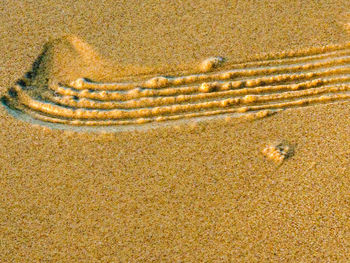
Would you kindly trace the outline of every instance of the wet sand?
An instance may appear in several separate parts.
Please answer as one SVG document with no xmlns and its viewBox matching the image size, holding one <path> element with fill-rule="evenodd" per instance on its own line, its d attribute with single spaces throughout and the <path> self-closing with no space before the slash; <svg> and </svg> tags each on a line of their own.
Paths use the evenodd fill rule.
<svg viewBox="0 0 350 263">
<path fill-rule="evenodd" d="M 193 121 L 151 129 L 104 133 L 93 133 L 51 129 L 18 120 L 1 107 L 0 114 L 0 253 L 4 262 L 244 262 L 323 262 L 332 261 L 347 262 L 350 249 L 350 240 L 348 223 L 350 179 L 349 123 L 350 103 L 346 100 L 332 104 L 287 109 L 267 117 L 256 119 L 212 119 L 200 124 Z M 248 61 L 253 57 L 263 54 L 306 49 L 322 46 L 344 44 L 350 42 L 350 34 L 346 31 L 347 15 L 350 5 L 347 1 L 307 1 L 258 1 L 231 4 L 227 1 L 200 1 L 195 4 L 190 1 L 182 1 L 175 4 L 160 4 L 155 1 L 129 1 L 117 5 L 111 1 L 90 5 L 85 1 L 64 2 L 52 1 L 10 1 L 1 7 L 1 51 L 0 84 L 2 94 L 28 71 L 46 43 L 66 35 L 78 36 L 95 48 L 106 59 L 119 65 L 118 74 L 181 69 L 190 67 L 208 57 L 221 56 L 232 62 Z M 293 148 L 293 154 L 278 162 L 264 156 L 264 148 L 281 143 Z M 74 64 L 63 64 L 61 70 L 74 69 Z M 95 77 L 105 81 L 110 81 L 107 73 Z"/>
</svg>

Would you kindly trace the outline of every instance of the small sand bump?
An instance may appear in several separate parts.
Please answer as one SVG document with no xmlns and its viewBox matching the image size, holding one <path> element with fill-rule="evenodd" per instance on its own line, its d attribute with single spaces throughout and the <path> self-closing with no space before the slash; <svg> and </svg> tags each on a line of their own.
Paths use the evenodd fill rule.
<svg viewBox="0 0 350 263">
<path fill-rule="evenodd" d="M 83 88 L 85 83 L 85 79 L 83 78 L 79 78 L 75 80 L 70 83 L 71 86 L 77 88 L 77 89 L 81 89 Z"/>
<path fill-rule="evenodd" d="M 221 84 L 221 88 L 220 86 L 221 90 L 230 90 L 232 87 L 231 83 L 227 82 L 229 83 L 224 83 L 222 86 Z"/>
<path fill-rule="evenodd" d="M 273 161 L 277 163 L 281 163 L 282 162 L 286 159 L 292 156 L 294 153 L 293 147 L 291 145 L 284 141 L 278 143 L 266 146 L 262 151 L 262 154 L 268 159 Z"/>
<path fill-rule="evenodd" d="M 85 89 L 81 91 L 80 94 L 80 95 L 85 96 L 89 95 L 90 93 L 88 89 Z"/>
<path fill-rule="evenodd" d="M 246 95 L 243 99 L 244 102 L 247 103 L 252 103 L 256 101 L 257 99 L 257 97 L 253 95 Z"/>
<path fill-rule="evenodd" d="M 168 85 L 169 83 L 169 79 L 167 77 L 159 76 L 160 77 L 155 77 L 146 82 L 146 86 L 149 87 L 155 88 L 164 87 Z"/>
<path fill-rule="evenodd" d="M 213 86 L 212 85 L 207 83 L 203 83 L 203 85 L 202 83 L 199 89 L 200 92 L 210 92 L 213 88 Z"/>
<path fill-rule="evenodd" d="M 250 80 L 246 81 L 246 84 L 244 84 L 248 87 L 251 87 L 256 85 L 256 80 Z"/>
<path fill-rule="evenodd" d="M 238 88 L 242 86 L 243 84 L 243 82 L 241 81 L 235 81 L 231 83 L 232 87 L 234 88 Z"/>
<path fill-rule="evenodd" d="M 249 109 L 248 107 L 240 107 L 238 110 L 238 112 L 243 113 L 247 112 Z"/>
<path fill-rule="evenodd" d="M 212 57 L 208 58 L 201 62 L 200 66 L 200 70 L 203 72 L 208 72 L 214 69 L 215 69 L 221 65 L 225 62 L 225 58 L 221 57 L 222 56 L 218 56 L 216 57 Z"/>
</svg>

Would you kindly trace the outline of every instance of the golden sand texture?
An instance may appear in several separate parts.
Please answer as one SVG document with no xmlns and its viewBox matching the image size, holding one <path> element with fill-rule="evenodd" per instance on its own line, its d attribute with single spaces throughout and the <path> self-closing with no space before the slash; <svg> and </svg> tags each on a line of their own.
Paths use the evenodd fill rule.
<svg viewBox="0 0 350 263">
<path fill-rule="evenodd" d="M 210 261 L 278 261 L 282 260 L 299 261 L 346 261 L 350 251 L 348 232 L 349 228 L 347 215 L 350 211 L 347 197 L 350 190 L 347 135 L 350 131 L 346 115 L 350 114 L 349 104 L 336 104 L 286 111 L 269 118 L 251 122 L 236 123 L 212 122 L 208 125 L 176 129 L 158 129 L 145 132 L 119 133 L 116 137 L 75 134 L 70 135 L 60 131 L 46 131 L 39 127 L 34 129 L 30 124 L 15 121 L 2 112 L 1 125 L 8 129 L 1 129 L 2 146 L 1 187 L 2 194 L 1 241 L 1 252 L 5 261 L 30 262 L 43 260 L 76 262 L 83 261 L 113 262 L 118 261 L 176 261 L 197 262 L 203 259 Z M 295 155 L 287 159 L 278 167 L 264 157 L 261 151 L 266 144 L 283 138 L 296 146 Z"/>
<path fill-rule="evenodd" d="M 238 119 L 215 119 L 201 124 L 191 119 L 184 124 L 142 131 L 138 130 L 104 134 L 51 129 L 18 120 L 0 107 L 0 262 L 348 262 L 350 253 L 349 204 L 350 181 L 349 148 L 349 102 L 339 102 L 285 110 L 266 118 L 250 120 Z M 48 76 L 62 77 L 61 91 L 72 90 L 84 98 L 78 86 L 71 85 L 71 81 L 84 77 L 99 83 L 144 80 L 141 76 L 157 75 L 164 72 L 168 75 L 189 69 L 191 74 L 203 59 L 220 56 L 227 60 L 212 71 L 243 61 L 268 60 L 265 55 L 286 51 L 296 51 L 348 43 L 350 36 L 343 25 L 350 8 L 348 0 L 262 1 L 129 1 L 76 1 L 26 0 L 16 1 L 4 0 L 0 6 L 0 42 L 1 50 L 0 83 L 2 95 L 29 71 L 45 44 L 66 35 L 77 36 L 93 47 L 94 51 L 80 54 L 65 41 L 59 41 L 48 51 L 42 72 L 37 71 L 36 89 L 23 91 L 32 99 L 43 92 Z M 278 147 L 278 142 L 287 142 L 295 153 L 279 164 L 266 158 L 262 151 L 267 146 Z M 330 83 L 317 82 L 307 79 L 298 92 L 346 82 L 344 75 L 321 76 Z M 90 59 L 96 59 L 97 75 L 89 63 Z M 213 91 L 204 86 L 201 94 L 210 95 Z"/>
</svg>

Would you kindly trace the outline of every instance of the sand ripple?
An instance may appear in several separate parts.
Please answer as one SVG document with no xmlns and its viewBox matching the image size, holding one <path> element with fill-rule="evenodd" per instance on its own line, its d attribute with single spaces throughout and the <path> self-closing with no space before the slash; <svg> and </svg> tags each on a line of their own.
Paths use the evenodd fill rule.
<svg viewBox="0 0 350 263">
<path fill-rule="evenodd" d="M 320 47 L 306 50 L 285 52 L 263 56 L 252 62 L 231 64 L 221 57 L 210 58 L 202 62 L 197 73 L 183 74 L 146 76 L 146 80 L 137 76 L 128 81 L 104 83 L 82 78 L 67 83 L 51 80 L 45 89 L 35 91 L 36 87 L 25 84 L 21 82 L 9 90 L 8 95 L 1 99 L 5 105 L 31 117 L 46 122 L 85 126 L 136 125 L 152 122 L 160 122 L 218 115 L 237 114 L 241 116 L 253 113 L 258 117 L 263 117 L 275 112 L 289 108 L 346 100 L 350 98 L 350 44 Z"/>
</svg>

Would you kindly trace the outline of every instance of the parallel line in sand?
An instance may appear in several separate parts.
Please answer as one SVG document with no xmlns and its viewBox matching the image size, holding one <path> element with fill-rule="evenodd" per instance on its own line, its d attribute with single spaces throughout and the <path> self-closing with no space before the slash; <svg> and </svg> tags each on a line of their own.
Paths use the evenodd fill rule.
<svg viewBox="0 0 350 263">
<path fill-rule="evenodd" d="M 181 95 L 196 93 L 214 89 L 220 91 L 222 91 L 244 87 L 253 87 L 289 81 L 295 81 L 325 76 L 330 76 L 336 74 L 340 75 L 342 74 L 350 74 L 350 66 L 348 67 L 328 68 L 322 71 L 304 73 L 288 74 L 276 75 L 240 81 L 232 81 L 220 83 L 217 82 L 213 83 L 202 83 L 201 85 L 177 88 L 155 89 L 143 89 L 139 88 L 128 91 L 130 92 L 112 91 L 92 91 L 86 90 L 79 91 L 69 87 L 58 86 L 54 85 L 49 86 L 49 89 L 59 94 L 69 96 L 76 96 L 80 98 L 84 98 L 100 100 L 113 100 L 126 101 L 128 100 L 146 97 L 165 96 Z"/>
<path fill-rule="evenodd" d="M 24 112 L 32 117 L 32 118 L 47 122 L 81 126 L 98 126 L 121 125 L 128 125 L 143 124 L 153 122 L 159 122 L 177 120 L 189 118 L 194 118 L 211 116 L 238 113 L 243 115 L 252 112 L 256 112 L 253 117 L 258 118 L 262 118 L 268 116 L 284 109 L 309 106 L 313 104 L 327 104 L 350 99 L 350 94 L 337 94 L 335 95 L 327 95 L 320 97 L 305 99 L 283 103 L 270 104 L 266 105 L 253 106 L 238 108 L 212 111 L 208 112 L 201 112 L 178 115 L 166 116 L 162 116 L 154 118 L 141 118 L 129 120 L 85 120 L 77 119 L 73 120 L 69 119 L 64 119 L 42 115 L 42 114 L 31 109 L 23 109 Z"/>
<path fill-rule="evenodd" d="M 180 113 L 192 111 L 201 111 L 205 109 L 218 108 L 256 103 L 268 102 L 276 100 L 280 100 L 293 99 L 302 97 L 334 92 L 349 91 L 350 89 L 350 85 L 340 85 L 336 86 L 324 87 L 311 89 L 278 93 L 267 95 L 247 95 L 243 97 L 231 98 L 222 100 L 193 104 L 183 104 L 150 108 L 143 108 L 132 110 L 123 110 L 119 109 L 105 110 L 93 110 L 80 108 L 76 109 L 68 108 L 38 100 L 32 98 L 22 91 L 18 90 L 18 97 L 20 102 L 30 108 L 53 115 L 64 117 L 82 119 L 87 119 L 91 118 L 96 119 L 116 119 L 135 118 L 155 116 Z"/>
<path fill-rule="evenodd" d="M 209 99 L 252 94 L 256 94 L 295 90 L 308 89 L 328 84 L 342 83 L 350 81 L 350 76 L 342 76 L 342 77 L 323 79 L 322 78 L 295 84 L 290 84 L 271 86 L 260 86 L 253 88 L 244 88 L 232 90 L 206 93 L 202 93 L 190 95 L 184 95 L 161 97 L 149 97 L 124 101 L 102 101 L 84 98 L 79 98 L 77 95 L 77 99 L 72 96 L 62 95 L 64 96 L 55 96 L 50 93 L 50 94 L 45 95 L 45 99 L 59 105 L 77 108 L 113 109 L 131 109 L 143 107 L 150 107 L 166 105 L 178 103 L 190 102 L 201 100 L 209 100 Z"/>
<path fill-rule="evenodd" d="M 350 43 L 342 45 L 336 45 L 262 56 L 258 60 L 241 63 L 224 63 L 223 57 L 214 57 L 204 61 L 200 66 L 200 71 L 196 73 L 175 72 L 175 76 L 149 75 L 130 76 L 129 81 L 109 83 L 94 82 L 80 77 L 66 86 L 51 79 L 47 87 L 23 86 L 19 84 L 10 90 L 3 103 L 36 119 L 48 122 L 76 125 L 96 126 L 115 125 L 133 125 L 154 122 L 161 122 L 173 120 L 230 114 L 229 117 L 246 116 L 264 117 L 285 109 L 350 99 Z"/>
<path fill-rule="evenodd" d="M 118 90 L 120 91 L 133 89 L 137 87 L 150 88 L 157 89 L 172 86 L 176 86 L 206 81 L 221 80 L 226 80 L 234 78 L 245 77 L 259 75 L 264 75 L 291 72 L 314 69 L 332 65 L 342 64 L 350 62 L 350 56 L 343 56 L 338 58 L 319 60 L 314 61 L 314 63 L 294 64 L 290 65 L 280 64 L 283 66 L 277 67 L 263 67 L 238 69 L 215 72 L 195 74 L 184 76 L 173 77 L 163 76 L 157 76 L 142 82 L 116 83 L 102 83 L 92 82 L 82 78 L 76 80 L 71 82 L 70 86 L 80 90 L 86 89 L 101 90 Z"/>
</svg>

